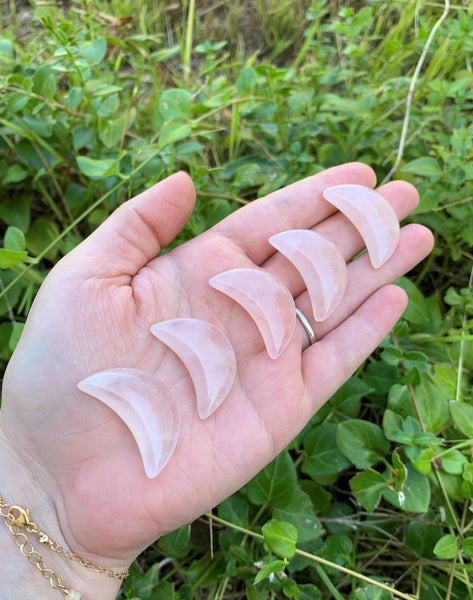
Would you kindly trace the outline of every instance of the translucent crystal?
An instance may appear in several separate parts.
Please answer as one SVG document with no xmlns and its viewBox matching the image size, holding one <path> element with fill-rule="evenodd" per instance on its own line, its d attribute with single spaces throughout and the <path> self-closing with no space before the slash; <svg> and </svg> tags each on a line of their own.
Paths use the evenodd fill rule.
<svg viewBox="0 0 473 600">
<path fill-rule="evenodd" d="M 400 231 L 399 224 L 396 214 L 390 203 L 381 195 L 370 188 L 353 184 L 346 184 L 326 189 L 323 194 L 324 198 L 346 216 L 358 230 L 366 245 L 373 268 L 379 268 L 388 260 L 395 250 L 398 244 Z"/>
<path fill-rule="evenodd" d="M 216 289 L 226 294 L 242 306 L 253 319 L 263 339 L 269 356 L 273 359 L 277 358 L 283 352 L 293 335 L 296 319 L 294 300 L 288 289 L 277 279 L 269 273 L 263 270 L 242 268 L 224 272 L 211 278 L 208 283 Z"/>
<path fill-rule="evenodd" d="M 182 361 L 186 367 L 192 380 L 196 394 L 198 414 L 201 419 L 206 419 L 222 404 L 233 386 L 236 375 L 236 358 L 232 347 L 227 337 L 215 326 L 202 320 L 181 318 L 157 323 L 151 327 L 152 334 L 174 351 Z"/>
<path fill-rule="evenodd" d="M 78 383 L 78 388 L 101 401 L 114 411 L 125 423 L 134 437 L 140 451 L 147 477 L 151 479 L 157 476 L 166 464 L 174 451 L 178 438 L 180 426 L 180 419 L 176 403 L 170 391 L 159 378 L 144 371 L 130 368 L 117 368 L 98 372 Z"/>
<path fill-rule="evenodd" d="M 345 261 L 336 246 L 318 234 L 310 230 L 289 230 L 273 236 L 268 240 L 278 251 L 288 258 L 299 272 L 306 286 L 311 302 L 313 314 L 315 321 L 323 321 L 335 310 L 342 298 L 346 287 L 347 275 Z"/>
</svg>

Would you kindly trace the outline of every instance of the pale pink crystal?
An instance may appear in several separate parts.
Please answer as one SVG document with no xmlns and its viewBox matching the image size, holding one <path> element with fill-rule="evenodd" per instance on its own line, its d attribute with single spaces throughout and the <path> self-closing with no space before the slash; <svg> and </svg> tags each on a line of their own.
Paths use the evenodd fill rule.
<svg viewBox="0 0 473 600">
<path fill-rule="evenodd" d="M 198 414 L 201 419 L 206 419 L 222 404 L 233 386 L 236 375 L 236 358 L 232 347 L 227 337 L 215 326 L 202 320 L 181 318 L 162 322 L 155 324 L 151 327 L 152 334 L 174 351 L 186 366 L 195 388 Z"/>
<path fill-rule="evenodd" d="M 347 277 L 345 261 L 336 246 L 318 234 L 310 230 L 289 230 L 273 236 L 268 240 L 278 251 L 288 258 L 299 272 L 306 286 L 311 302 L 313 314 L 315 321 L 324 321 L 335 310 L 342 298 L 346 287 Z"/>
<path fill-rule="evenodd" d="M 268 354 L 272 359 L 276 359 L 286 348 L 293 334 L 296 321 L 295 307 L 293 298 L 289 291 L 281 282 L 268 272 L 256 269 L 241 268 L 224 272 L 213 277 L 208 281 L 211 286 L 229 296 L 243 307 L 253 319 L 264 341 Z"/>
<path fill-rule="evenodd" d="M 135 439 L 141 454 L 147 477 L 151 479 L 157 476 L 166 464 L 174 451 L 178 438 L 180 426 L 180 419 L 176 403 L 170 391 L 159 378 L 144 371 L 131 368 L 117 368 L 96 373 L 78 383 L 78 388 L 101 401 L 114 411 L 124 422 L 130 430 Z"/>
<path fill-rule="evenodd" d="M 371 189 L 360 185 L 346 184 L 326 189 L 323 194 L 324 198 L 334 206 L 348 218 L 358 230 L 366 245 L 373 268 L 379 268 L 388 260 L 395 250 L 398 244 L 400 231 L 399 224 L 396 214 L 390 203 L 380 194 Z"/>
</svg>

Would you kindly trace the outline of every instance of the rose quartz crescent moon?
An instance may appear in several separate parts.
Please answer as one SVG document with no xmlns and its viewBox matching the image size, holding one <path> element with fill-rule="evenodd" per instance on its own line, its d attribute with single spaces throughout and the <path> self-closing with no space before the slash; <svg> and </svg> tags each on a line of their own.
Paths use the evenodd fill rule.
<svg viewBox="0 0 473 600">
<path fill-rule="evenodd" d="M 326 189 L 323 193 L 324 198 L 346 216 L 353 224 L 359 232 L 365 242 L 373 268 L 379 268 L 391 257 L 397 246 L 399 240 L 400 230 L 398 218 L 390 203 L 378 192 L 364 186 L 353 184 L 345 184 Z"/>
<path fill-rule="evenodd" d="M 180 359 L 186 367 L 192 380 L 196 394 L 198 415 L 202 419 L 206 419 L 221 405 L 232 389 L 236 376 L 236 357 L 230 342 L 223 332 L 213 325 L 205 321 L 191 318 L 180 318 L 161 322 L 151 326 L 152 334 L 171 349 Z"/>
<path fill-rule="evenodd" d="M 273 359 L 278 358 L 287 346 L 293 335 L 296 323 L 296 311 L 294 301 L 290 292 L 279 280 L 268 272 L 259 269 L 249 268 L 238 268 L 218 274 L 209 280 L 210 285 L 228 296 L 243 307 L 253 319 L 262 337 L 269 356 Z"/>
<path fill-rule="evenodd" d="M 283 232 L 269 238 L 269 243 L 290 260 L 300 274 L 306 286 L 311 302 L 314 320 L 318 322 L 326 320 L 334 311 L 343 297 L 346 288 L 347 280 L 346 264 L 340 252 L 336 246 L 312 230 L 301 230 L 297 229 Z"/>
<path fill-rule="evenodd" d="M 128 427 L 136 442 L 140 452 L 147 477 L 152 480 L 158 475 L 167 463 L 175 449 L 178 439 L 180 427 L 180 418 L 176 403 L 170 391 L 159 378 L 142 370 L 130 368 L 116 368 L 96 373 L 84 379 L 77 384 L 79 389 L 104 403 L 118 415 Z"/>
</svg>

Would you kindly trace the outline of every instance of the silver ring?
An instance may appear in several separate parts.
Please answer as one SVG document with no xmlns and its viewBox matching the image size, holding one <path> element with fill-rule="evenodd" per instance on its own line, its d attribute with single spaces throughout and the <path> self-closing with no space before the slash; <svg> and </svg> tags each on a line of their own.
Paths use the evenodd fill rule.
<svg viewBox="0 0 473 600">
<path fill-rule="evenodd" d="M 297 308 L 296 309 L 296 314 L 305 330 L 307 334 L 309 341 L 309 345 L 310 345 L 314 344 L 317 340 L 317 339 L 311 326 L 309 322 L 303 313 Z"/>
</svg>

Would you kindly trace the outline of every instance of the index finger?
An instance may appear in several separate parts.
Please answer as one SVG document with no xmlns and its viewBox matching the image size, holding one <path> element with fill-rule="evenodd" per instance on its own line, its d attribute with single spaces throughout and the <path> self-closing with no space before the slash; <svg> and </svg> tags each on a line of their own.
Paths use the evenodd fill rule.
<svg viewBox="0 0 473 600">
<path fill-rule="evenodd" d="M 255 264 L 260 265 L 270 257 L 275 251 L 268 241 L 273 234 L 292 229 L 309 229 L 335 212 L 335 208 L 323 200 L 322 193 L 326 188 L 347 183 L 362 185 L 373 188 L 376 184 L 376 176 L 370 167 L 361 163 L 350 163 L 328 169 L 316 175 L 304 179 L 279 190 L 240 209 L 215 226 L 212 230 L 231 240 L 242 249 Z"/>
</svg>

